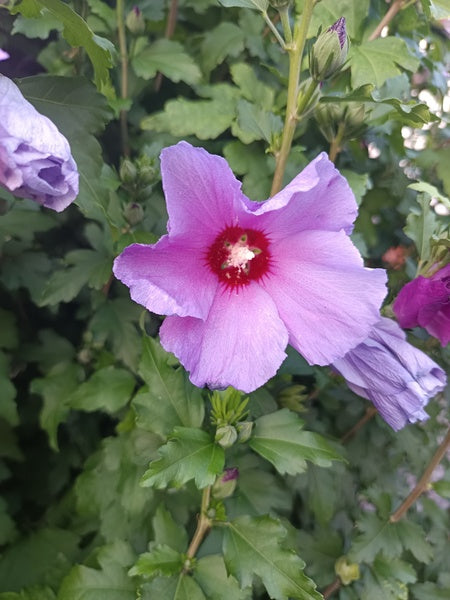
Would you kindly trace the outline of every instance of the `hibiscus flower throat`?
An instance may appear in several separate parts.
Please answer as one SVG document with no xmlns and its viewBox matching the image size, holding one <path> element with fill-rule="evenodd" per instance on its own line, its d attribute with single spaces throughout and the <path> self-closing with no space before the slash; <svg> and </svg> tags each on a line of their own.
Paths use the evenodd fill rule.
<svg viewBox="0 0 450 600">
<path fill-rule="evenodd" d="M 246 285 L 253 281 L 261 279 L 269 270 L 270 264 L 269 241 L 265 234 L 260 231 L 252 229 L 244 229 L 238 226 L 228 226 L 220 233 L 207 251 L 207 263 L 212 272 L 216 274 L 221 282 L 230 287 Z"/>
</svg>

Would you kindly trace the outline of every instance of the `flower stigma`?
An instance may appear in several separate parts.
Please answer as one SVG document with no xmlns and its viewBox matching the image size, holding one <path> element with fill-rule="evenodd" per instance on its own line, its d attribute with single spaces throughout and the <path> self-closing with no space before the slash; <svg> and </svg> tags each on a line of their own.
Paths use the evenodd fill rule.
<svg viewBox="0 0 450 600">
<path fill-rule="evenodd" d="M 268 249 L 269 243 L 267 237 L 261 231 L 250 229 L 245 230 L 238 226 L 231 226 L 225 228 L 216 238 L 207 253 L 207 263 L 210 268 L 218 277 L 220 281 L 231 287 L 246 285 L 253 280 L 258 280 L 268 271 L 270 260 Z"/>
</svg>

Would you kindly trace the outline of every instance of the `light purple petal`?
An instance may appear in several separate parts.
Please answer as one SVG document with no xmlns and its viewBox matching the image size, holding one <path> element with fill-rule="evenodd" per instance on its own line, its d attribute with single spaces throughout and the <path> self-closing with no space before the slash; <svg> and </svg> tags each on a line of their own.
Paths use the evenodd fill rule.
<svg viewBox="0 0 450 600">
<path fill-rule="evenodd" d="M 39 113 L 23 96 L 15 84 L 6 77 L 0 75 L 0 183 L 18 197 L 30 198 L 40 204 L 59 212 L 68 206 L 78 194 L 78 173 L 76 165 L 71 155 L 70 147 L 66 139 L 49 119 Z"/>
<path fill-rule="evenodd" d="M 7 52 L 0 48 L 0 61 L 2 61 L 6 60 L 10 58 L 10 56 Z"/>
<path fill-rule="evenodd" d="M 218 292 L 206 321 L 192 318 L 174 316 L 166 318 L 160 330 L 161 343 L 166 350 L 174 353 L 189 372 L 191 381 L 199 387 L 224 388 L 231 386 L 248 393 L 262 385 L 274 375 L 286 356 L 284 351 L 288 341 L 288 333 L 278 314 L 272 299 L 255 283 L 235 291 L 222 287 Z"/>
<path fill-rule="evenodd" d="M 329 364 L 366 338 L 373 325 L 379 318 L 379 309 L 386 292 L 386 275 L 384 270 L 364 268 L 360 255 L 344 232 L 306 231 L 273 245 L 273 273 L 261 282 L 276 304 L 280 315 L 287 327 L 290 335 L 289 342 L 312 364 L 324 365 Z"/>
<path fill-rule="evenodd" d="M 372 401 L 385 421 L 396 431 L 407 424 L 427 419 L 428 415 L 424 409 L 429 400 L 446 386 L 445 372 L 425 354 L 408 343 L 404 333 L 395 322 L 382 317 L 371 331 L 367 339 L 347 353 L 344 357 L 334 362 L 333 366 L 346 380 L 350 388 L 356 393 Z"/>
<path fill-rule="evenodd" d="M 346 180 L 336 169 L 325 153 L 322 153 L 314 160 L 280 192 L 268 200 L 253 207 L 254 215 L 262 215 L 258 220 L 261 228 L 265 230 L 274 239 L 280 239 L 297 233 L 304 230 L 339 231 L 343 229 L 349 234 L 352 230 L 354 221 L 357 215 L 357 206 L 353 193 Z"/>
<path fill-rule="evenodd" d="M 167 315 L 191 316 L 203 319 L 207 317 L 218 285 L 217 277 L 205 265 L 205 251 L 199 240 L 187 240 L 180 237 L 172 240 L 167 236 L 163 236 L 156 245 L 134 244 L 128 247 L 116 258 L 113 269 L 115 276 L 130 288 L 130 294 L 133 300 L 155 313 Z"/>
<path fill-rule="evenodd" d="M 235 177 L 227 163 L 223 158 L 210 154 L 201 148 L 196 148 L 185 142 L 181 142 L 176 145 L 164 149 L 161 154 L 161 171 L 169 218 L 168 230 L 171 235 L 187 234 L 202 236 L 206 233 L 211 231 L 216 233 L 225 227 L 236 223 L 236 214 L 235 210 L 242 206 L 244 196 L 241 191 L 241 184 Z"/>
</svg>

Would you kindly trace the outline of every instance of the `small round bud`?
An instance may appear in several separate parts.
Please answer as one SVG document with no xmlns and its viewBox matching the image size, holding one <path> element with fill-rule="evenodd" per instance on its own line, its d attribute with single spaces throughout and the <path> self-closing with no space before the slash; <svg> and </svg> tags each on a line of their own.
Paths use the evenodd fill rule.
<svg viewBox="0 0 450 600">
<path fill-rule="evenodd" d="M 323 81 L 330 78 L 340 70 L 346 61 L 349 46 L 348 37 L 346 31 L 345 18 L 343 16 L 324 32 L 321 33 L 311 48 L 309 59 L 311 77 L 317 81 Z"/>
<path fill-rule="evenodd" d="M 233 426 L 229 425 L 224 425 L 226 426 L 221 426 L 217 428 L 215 437 L 215 441 L 221 446 L 226 449 L 232 446 L 236 442 L 238 435 L 236 430 Z"/>
<path fill-rule="evenodd" d="M 136 179 L 137 175 L 137 169 L 133 162 L 128 159 L 124 159 L 121 164 L 119 172 L 120 178 L 123 183 L 128 184 L 134 183 Z"/>
<path fill-rule="evenodd" d="M 241 443 L 245 443 L 250 437 L 252 432 L 253 426 L 253 422 L 249 421 L 244 421 L 246 422 L 239 422 L 236 424 L 236 428 L 238 433 L 238 441 Z"/>
<path fill-rule="evenodd" d="M 140 9 L 136 6 L 134 6 L 127 16 L 125 21 L 127 27 L 132 34 L 137 35 L 142 34 L 145 30 L 145 20 Z"/>
<path fill-rule="evenodd" d="M 126 220 L 131 226 L 135 226 L 143 220 L 144 216 L 144 211 L 141 205 L 134 202 L 130 202 L 125 206 L 124 211 L 124 216 Z"/>
</svg>

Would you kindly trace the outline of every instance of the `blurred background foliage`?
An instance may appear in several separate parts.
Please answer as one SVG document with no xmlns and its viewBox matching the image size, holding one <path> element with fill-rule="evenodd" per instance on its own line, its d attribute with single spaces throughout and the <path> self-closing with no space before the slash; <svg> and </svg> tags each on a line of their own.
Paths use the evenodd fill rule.
<svg viewBox="0 0 450 600">
<path fill-rule="evenodd" d="M 305 435 L 306 452 L 292 444 L 282 465 L 267 460 L 254 440 L 226 449 L 226 465 L 240 468 L 234 495 L 215 503 L 215 510 L 234 523 L 223 536 L 219 526 L 205 539 L 190 577 L 181 562 L 196 525 L 201 495 L 194 480 L 196 465 L 182 463 L 177 485 L 158 463 L 158 449 L 167 443 L 194 444 L 172 434 L 175 427 L 197 430 L 199 445 L 210 430 L 208 394 L 192 387 L 173 356 L 166 355 L 155 340 L 161 318 L 142 311 L 111 273 L 113 258 L 130 242 L 154 243 L 164 232 L 167 218 L 160 181 L 158 155 L 162 148 L 183 139 L 226 157 L 250 199 L 268 198 L 284 119 L 289 60 L 257 8 L 266 8 L 265 0 L 144 0 L 138 4 L 97 0 L 23 0 L 0 6 L 0 46 L 12 56 L 0 66 L 1 73 L 16 79 L 25 97 L 54 121 L 69 140 L 80 171 L 80 194 L 74 205 L 59 215 L 0 190 L 0 600 L 86 600 L 171 599 L 320 598 L 302 572 L 302 565 L 323 593 L 345 600 L 436 600 L 450 597 L 448 526 L 450 473 L 444 460 L 426 491 L 399 523 L 389 523 L 389 516 L 414 486 L 448 429 L 448 392 L 429 403 L 430 420 L 395 433 L 331 371 L 308 366 L 293 350 L 273 381 L 249 396 L 249 418 L 263 428 L 264 418 L 289 408 L 290 428 L 302 427 L 318 436 L 314 443 Z M 387 267 L 391 289 L 383 313 L 392 317 L 390 305 L 401 286 L 414 277 L 420 266 L 449 251 L 450 154 L 448 77 L 450 12 L 447 0 L 404 1 L 386 28 L 373 35 L 391 5 L 381 0 L 322 0 L 315 5 L 302 66 L 302 81 L 308 78 L 308 50 L 321 29 L 345 15 L 351 46 L 344 70 L 321 86 L 319 100 L 298 123 L 285 175 L 285 184 L 322 150 L 330 153 L 354 190 L 360 209 L 353 240 L 369 265 Z M 450 352 L 422 330 L 413 330 L 408 339 L 448 370 Z M 267 13 L 281 34 L 277 10 L 269 5 Z M 289 14 L 302 13 L 303 0 L 297 0 Z"/>
</svg>

